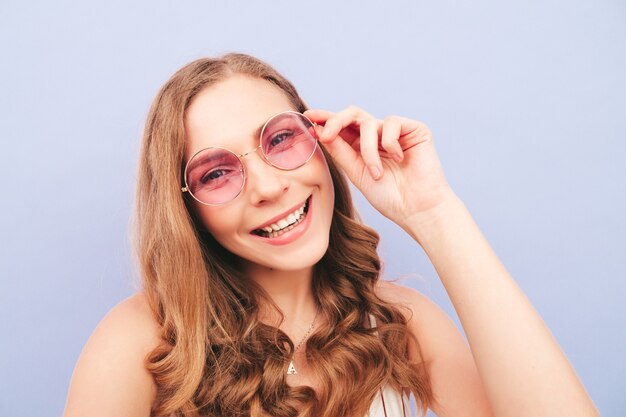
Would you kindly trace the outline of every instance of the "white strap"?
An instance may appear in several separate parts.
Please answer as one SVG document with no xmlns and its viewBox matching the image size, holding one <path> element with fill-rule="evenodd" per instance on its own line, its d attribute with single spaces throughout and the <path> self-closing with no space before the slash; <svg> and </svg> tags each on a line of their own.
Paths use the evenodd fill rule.
<svg viewBox="0 0 626 417">
<path fill-rule="evenodd" d="M 384 393 L 382 388 L 383 387 L 379 388 L 379 392 L 383 408 L 384 416 L 388 417 L 385 402 Z M 377 325 L 375 317 L 370 313 L 369 315 L 370 327 L 373 328 L 377 327 Z M 378 335 L 378 333 L 376 330 L 375 334 Z"/>
<path fill-rule="evenodd" d="M 385 417 L 388 417 L 386 405 L 385 400 L 384 391 L 382 387 L 379 390 L 384 413 Z M 402 404 L 402 412 L 404 417 L 406 417 L 405 398 L 404 399 L 405 395 L 403 391 L 400 394 L 400 400 Z M 373 328 L 377 327 L 377 324 L 376 319 L 373 314 L 369 314 L 370 327 Z M 378 334 L 377 330 L 374 334 Z"/>
</svg>

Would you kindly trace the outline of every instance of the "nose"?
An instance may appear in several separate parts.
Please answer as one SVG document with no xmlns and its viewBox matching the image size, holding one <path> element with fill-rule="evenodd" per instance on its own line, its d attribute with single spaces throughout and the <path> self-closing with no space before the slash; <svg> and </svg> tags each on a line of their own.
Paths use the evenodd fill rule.
<svg viewBox="0 0 626 417">
<path fill-rule="evenodd" d="M 261 205 L 266 202 L 274 201 L 280 198 L 289 188 L 289 180 L 287 172 L 273 166 L 268 162 L 264 158 L 259 151 L 247 156 L 245 163 L 246 177 L 246 191 L 253 205 Z"/>
</svg>

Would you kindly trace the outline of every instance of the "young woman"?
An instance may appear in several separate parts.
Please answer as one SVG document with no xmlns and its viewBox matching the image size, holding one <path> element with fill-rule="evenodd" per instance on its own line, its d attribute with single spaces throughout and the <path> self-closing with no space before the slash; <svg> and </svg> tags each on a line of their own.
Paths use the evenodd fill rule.
<svg viewBox="0 0 626 417">
<path fill-rule="evenodd" d="M 143 282 L 143 290 L 116 306 L 100 323 L 81 354 L 71 382 L 65 416 L 390 416 L 408 416 L 408 395 L 413 394 L 420 412 L 430 408 L 440 416 L 592 416 L 598 413 L 551 334 L 488 245 L 463 204 L 447 183 L 426 125 L 394 115 L 380 121 L 355 106 L 336 113 L 308 109 L 291 84 L 268 65 L 248 55 L 230 54 L 192 62 L 174 74 L 157 95 L 148 117 L 141 156 L 137 198 L 137 248 Z M 469 346 L 442 311 L 417 291 L 379 279 L 378 234 L 358 221 L 345 176 L 385 216 L 403 228 L 428 254 L 453 302 L 469 341 Z"/>
</svg>

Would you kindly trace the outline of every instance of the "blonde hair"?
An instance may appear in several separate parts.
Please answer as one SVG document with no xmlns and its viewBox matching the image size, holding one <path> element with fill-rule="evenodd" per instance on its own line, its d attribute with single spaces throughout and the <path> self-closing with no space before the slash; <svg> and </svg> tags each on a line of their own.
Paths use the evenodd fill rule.
<svg viewBox="0 0 626 417">
<path fill-rule="evenodd" d="M 153 312 L 161 327 L 162 343 L 148 356 L 146 365 L 157 385 L 157 396 L 153 408 L 153 416 L 304 416 L 335 417 L 365 415 L 379 388 L 386 382 L 399 391 L 410 390 L 424 411 L 433 399 L 423 363 L 408 363 L 409 334 L 405 318 L 398 308 L 376 297 L 375 288 L 381 266 L 376 250 L 379 240 L 377 233 L 360 222 L 353 206 L 347 182 L 324 148 L 335 191 L 335 200 L 328 251 L 314 267 L 313 285 L 315 296 L 328 325 L 322 325 L 308 339 L 306 345 L 307 360 L 315 364 L 315 373 L 322 386 L 318 396 L 310 387 L 287 385 L 285 374 L 294 346 L 285 333 L 258 320 L 258 298 L 262 291 L 240 274 L 237 257 L 225 249 L 200 227 L 192 209 L 181 193 L 185 111 L 198 92 L 235 74 L 264 79 L 282 90 L 297 111 L 305 112 L 306 106 L 291 83 L 266 63 L 245 54 L 228 54 L 217 58 L 199 59 L 181 68 L 163 86 L 153 102 L 146 123 L 140 158 L 136 199 L 135 242 L 143 288 Z M 378 335 L 364 325 L 370 312 L 376 318 Z"/>
</svg>

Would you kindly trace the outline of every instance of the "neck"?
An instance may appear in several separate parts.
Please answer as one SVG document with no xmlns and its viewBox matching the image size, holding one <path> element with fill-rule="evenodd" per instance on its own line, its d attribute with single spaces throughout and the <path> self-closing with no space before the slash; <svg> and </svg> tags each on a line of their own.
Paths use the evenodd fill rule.
<svg viewBox="0 0 626 417">
<path fill-rule="evenodd" d="M 284 320 L 281 325 L 280 316 L 276 311 L 261 300 L 260 309 L 260 320 L 265 323 L 282 329 L 286 331 L 309 327 L 317 311 L 317 307 L 312 288 L 313 268 L 311 267 L 301 270 L 286 271 L 254 265 L 248 267 L 246 271 L 248 276 L 265 290 L 271 299 L 278 307 L 284 316 Z"/>
</svg>

